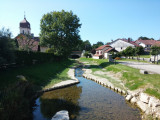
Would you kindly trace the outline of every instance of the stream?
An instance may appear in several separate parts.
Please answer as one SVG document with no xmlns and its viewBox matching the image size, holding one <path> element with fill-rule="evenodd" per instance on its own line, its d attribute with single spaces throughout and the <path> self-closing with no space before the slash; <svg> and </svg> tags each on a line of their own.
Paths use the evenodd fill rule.
<svg viewBox="0 0 160 120">
<path fill-rule="evenodd" d="M 79 84 L 68 87 L 61 89 L 55 90 L 48 92 L 45 93 L 36 100 L 36 106 L 34 107 L 33 116 L 33 120 L 51 120 L 51 119 L 56 113 L 57 112 L 61 110 L 65 110 L 69 111 L 70 120 L 141 120 L 140 110 L 134 106 L 133 106 L 129 103 L 126 102 L 124 97 L 107 88 L 100 85 L 95 82 L 86 79 L 82 77 L 83 72 L 81 68 L 77 68 L 75 73 L 80 82 Z"/>
</svg>

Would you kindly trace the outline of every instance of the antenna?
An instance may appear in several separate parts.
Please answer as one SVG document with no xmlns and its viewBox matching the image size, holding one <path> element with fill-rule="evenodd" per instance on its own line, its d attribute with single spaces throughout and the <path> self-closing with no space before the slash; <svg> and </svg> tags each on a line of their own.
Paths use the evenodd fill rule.
<svg viewBox="0 0 160 120">
<path fill-rule="evenodd" d="M 24 19 L 26 19 L 25 12 L 24 10 Z"/>
</svg>

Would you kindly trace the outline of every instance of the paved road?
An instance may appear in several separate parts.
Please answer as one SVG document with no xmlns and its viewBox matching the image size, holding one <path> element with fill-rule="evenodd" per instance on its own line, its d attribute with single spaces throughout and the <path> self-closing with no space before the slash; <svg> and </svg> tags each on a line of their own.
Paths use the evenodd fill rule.
<svg viewBox="0 0 160 120">
<path fill-rule="evenodd" d="M 146 70 L 146 71 L 158 74 L 160 74 L 160 65 L 156 65 L 147 63 L 137 62 L 133 62 L 127 61 L 129 62 L 125 61 L 123 62 L 118 62 L 121 64 L 129 66 L 134 68 Z"/>
</svg>

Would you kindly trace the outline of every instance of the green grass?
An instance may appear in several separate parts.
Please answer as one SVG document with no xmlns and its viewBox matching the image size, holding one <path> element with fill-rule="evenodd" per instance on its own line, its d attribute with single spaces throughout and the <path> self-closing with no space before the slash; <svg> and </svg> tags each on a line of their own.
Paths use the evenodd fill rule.
<svg viewBox="0 0 160 120">
<path fill-rule="evenodd" d="M 152 56 L 150 55 L 140 55 L 141 58 L 150 58 Z"/>
<path fill-rule="evenodd" d="M 146 93 L 150 95 L 153 95 L 159 99 L 160 99 L 160 92 L 159 94 L 158 90 L 150 88 L 147 88 L 145 92 Z"/>
<path fill-rule="evenodd" d="M 68 68 L 72 66 L 74 62 L 73 60 L 65 60 L 67 61 L 59 62 L 47 63 L 34 65 L 32 66 L 27 66 L 19 68 L 13 68 L 5 71 L 1 71 L 0 74 L 0 88 L 3 89 L 5 87 L 18 81 L 17 75 L 22 75 L 26 77 L 27 81 L 39 87 L 39 89 L 44 88 L 46 88 L 46 86 L 50 86 L 58 82 L 68 79 L 67 74 Z"/>
<path fill-rule="evenodd" d="M 160 96 L 160 75 L 158 74 L 140 74 L 139 70 L 131 67 L 120 64 L 116 64 L 116 65 L 113 63 L 106 62 L 105 58 L 104 60 L 102 59 L 98 60 L 90 59 L 87 58 L 87 61 L 90 61 L 91 64 L 93 61 L 96 61 L 98 65 L 99 65 L 103 68 L 99 68 L 99 67 L 95 65 L 91 65 L 90 68 L 91 70 L 92 68 L 93 72 L 100 70 L 108 71 L 112 71 L 112 72 L 116 73 L 120 72 L 122 75 L 122 77 L 118 79 L 121 79 L 125 85 L 125 86 L 131 90 L 135 90 L 139 88 L 143 88 L 147 86 L 153 87 L 153 88 L 157 90 L 157 94 L 154 90 L 154 92 L 150 92 L 150 94 L 156 97 Z M 83 60 L 84 61 L 85 61 L 84 57 Z M 81 62 L 81 57 L 80 60 Z"/>
</svg>

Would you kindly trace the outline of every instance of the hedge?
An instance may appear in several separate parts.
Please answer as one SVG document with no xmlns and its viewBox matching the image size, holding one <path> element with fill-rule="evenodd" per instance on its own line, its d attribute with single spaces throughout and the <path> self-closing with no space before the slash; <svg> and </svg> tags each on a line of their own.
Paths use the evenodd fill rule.
<svg viewBox="0 0 160 120">
<path fill-rule="evenodd" d="M 16 56 L 15 63 L 18 65 L 31 65 L 37 63 L 42 63 L 56 61 L 60 61 L 64 59 L 65 58 L 61 56 L 57 56 L 52 53 L 48 53 L 36 52 L 28 51 L 30 52 L 26 51 L 15 51 L 15 58 Z"/>
</svg>

